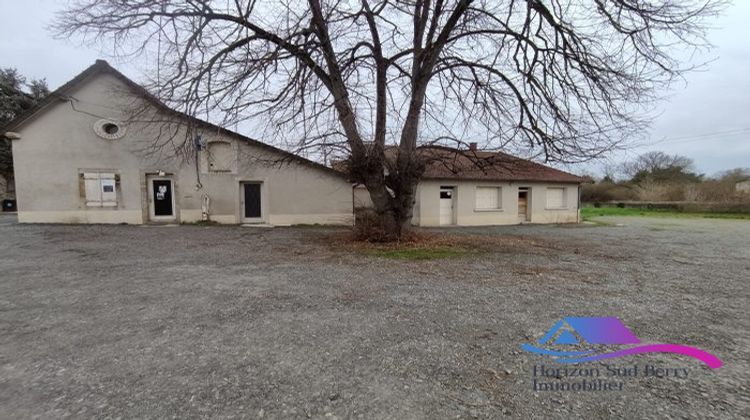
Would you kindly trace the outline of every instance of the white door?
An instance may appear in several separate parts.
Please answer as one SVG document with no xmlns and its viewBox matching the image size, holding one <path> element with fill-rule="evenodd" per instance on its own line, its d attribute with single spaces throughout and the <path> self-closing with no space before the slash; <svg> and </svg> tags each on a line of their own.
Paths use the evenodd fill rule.
<svg viewBox="0 0 750 420">
<path fill-rule="evenodd" d="M 454 188 L 441 187 L 440 192 L 440 225 L 452 225 L 454 219 L 453 215 L 454 201 Z"/>
</svg>

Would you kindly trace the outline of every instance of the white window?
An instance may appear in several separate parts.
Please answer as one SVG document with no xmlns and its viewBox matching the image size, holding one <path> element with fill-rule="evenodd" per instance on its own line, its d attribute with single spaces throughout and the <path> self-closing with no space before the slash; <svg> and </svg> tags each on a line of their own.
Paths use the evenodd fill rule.
<svg viewBox="0 0 750 420">
<path fill-rule="evenodd" d="M 87 172 L 83 174 L 84 176 L 84 181 L 86 206 L 91 207 L 117 207 L 117 191 L 115 173 L 109 173 Z"/>
<path fill-rule="evenodd" d="M 496 210 L 501 209 L 501 187 L 476 187 L 475 204 L 475 210 Z"/>
<path fill-rule="evenodd" d="M 561 209 L 567 207 L 566 201 L 566 197 L 565 188 L 561 187 L 548 187 L 546 190 L 546 208 L 555 209 Z"/>
<path fill-rule="evenodd" d="M 234 167 L 234 162 L 236 158 L 231 144 L 227 142 L 219 141 L 209 143 L 207 148 L 208 168 L 210 172 L 232 172 Z"/>
</svg>

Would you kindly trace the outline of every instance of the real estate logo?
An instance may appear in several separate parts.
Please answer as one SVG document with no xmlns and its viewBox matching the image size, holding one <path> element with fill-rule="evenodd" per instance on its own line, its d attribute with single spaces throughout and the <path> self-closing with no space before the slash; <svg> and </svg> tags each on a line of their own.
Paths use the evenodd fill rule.
<svg viewBox="0 0 750 420">
<path fill-rule="evenodd" d="M 721 360 L 712 354 L 697 348 L 678 344 L 642 344 L 640 339 L 616 317 L 567 317 L 558 322 L 543 336 L 539 339 L 537 345 L 523 344 L 522 349 L 528 352 L 548 357 L 556 362 L 564 364 L 574 364 L 619 358 L 631 355 L 650 353 L 671 353 L 689 356 L 701 361 L 713 370 L 722 366 Z M 620 366 L 556 366 L 535 364 L 532 369 L 532 382 L 534 391 L 613 391 L 622 390 L 625 383 L 622 379 L 647 378 L 667 378 L 684 379 L 689 377 L 689 369 L 684 367 L 665 367 L 651 364 Z"/>
<path fill-rule="evenodd" d="M 538 342 L 540 346 L 529 344 L 523 344 L 522 349 L 528 352 L 547 356 L 560 363 L 573 363 L 592 362 L 607 359 L 619 358 L 636 354 L 653 353 L 670 353 L 688 356 L 701 361 L 711 368 L 716 369 L 722 366 L 721 360 L 714 355 L 703 350 L 690 346 L 675 344 L 642 344 L 639 338 L 616 317 L 567 317 L 557 322 Z M 588 345 L 592 347 L 584 350 L 568 351 L 560 349 L 569 346 L 581 346 Z M 611 346 L 619 346 L 612 351 Z"/>
</svg>

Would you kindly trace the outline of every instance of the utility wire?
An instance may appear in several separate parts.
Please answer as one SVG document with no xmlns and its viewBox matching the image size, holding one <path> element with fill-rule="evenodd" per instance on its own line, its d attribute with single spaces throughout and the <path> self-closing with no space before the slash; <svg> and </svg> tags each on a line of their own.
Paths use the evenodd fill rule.
<svg viewBox="0 0 750 420">
<path fill-rule="evenodd" d="M 750 134 L 750 127 L 746 128 L 743 128 L 731 130 L 712 132 L 688 136 L 672 137 L 668 137 L 653 143 L 654 144 L 660 144 L 679 143 L 695 141 L 706 139 L 728 137 L 743 134 Z"/>
</svg>

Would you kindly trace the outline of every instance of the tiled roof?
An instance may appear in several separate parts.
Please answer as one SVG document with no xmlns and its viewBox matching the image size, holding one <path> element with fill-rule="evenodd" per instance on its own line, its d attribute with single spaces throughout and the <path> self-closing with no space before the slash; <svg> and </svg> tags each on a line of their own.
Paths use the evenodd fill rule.
<svg viewBox="0 0 750 420">
<path fill-rule="evenodd" d="M 528 181 L 574 183 L 586 182 L 584 178 L 525 159 L 500 152 L 494 152 L 478 150 L 459 150 L 433 146 L 420 148 L 418 152 L 422 155 L 426 163 L 426 169 L 422 179 L 451 179 L 474 180 L 512 181 Z"/>
</svg>

